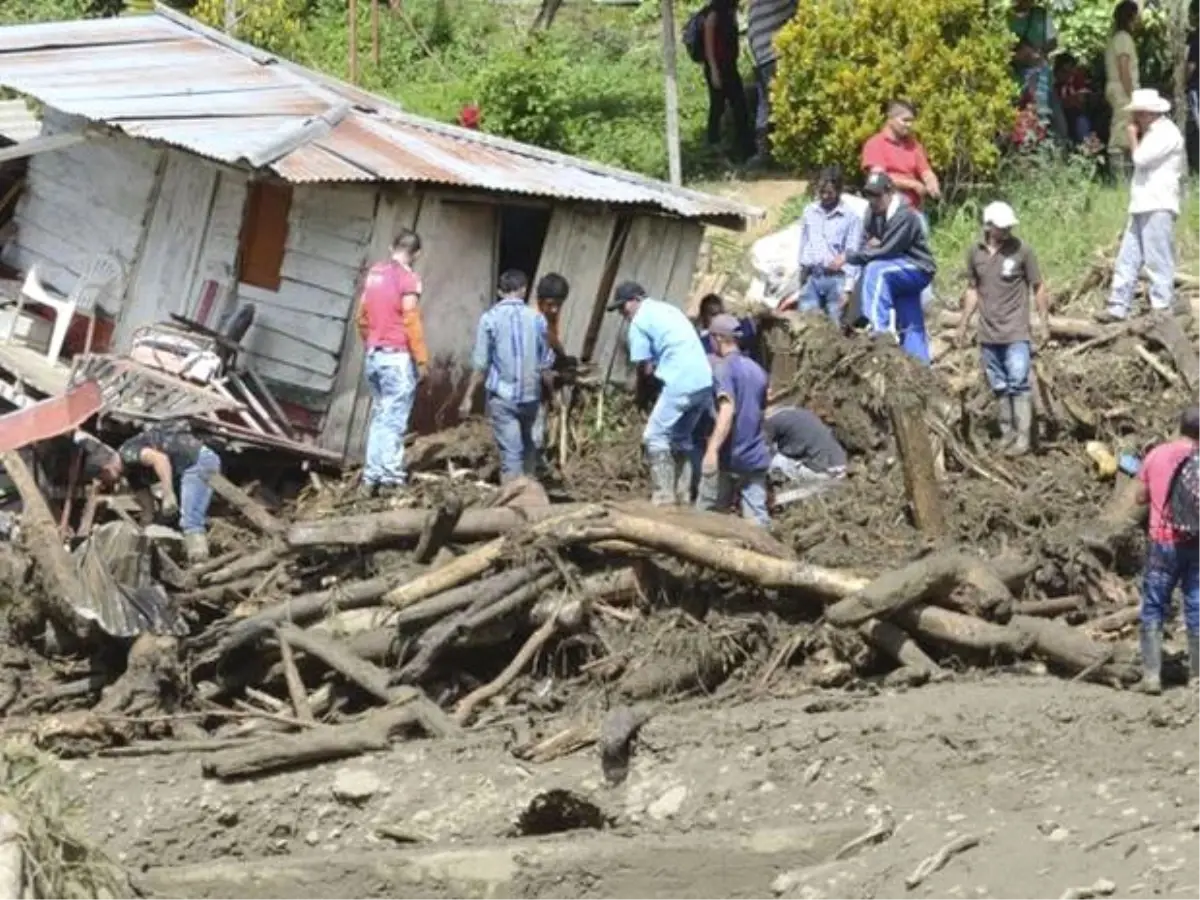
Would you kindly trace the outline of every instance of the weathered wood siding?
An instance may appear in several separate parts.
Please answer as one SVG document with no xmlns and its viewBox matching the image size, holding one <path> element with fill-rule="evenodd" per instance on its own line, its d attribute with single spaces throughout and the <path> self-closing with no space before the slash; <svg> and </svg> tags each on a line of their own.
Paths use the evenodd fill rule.
<svg viewBox="0 0 1200 900">
<path fill-rule="evenodd" d="M 157 168 L 164 151 L 122 136 L 96 137 L 66 149 L 33 155 L 28 162 L 26 186 L 14 214 L 18 236 L 5 247 L 3 262 L 25 272 L 35 264 L 44 283 L 66 295 L 96 254 L 113 254 L 129 269 L 133 261 L 146 223 Z M 43 125 L 43 133 L 56 133 L 76 127 L 75 120 L 47 109 Z"/>
<path fill-rule="evenodd" d="M 570 287 L 569 297 L 560 314 L 560 336 L 566 351 L 573 356 L 581 356 L 599 294 L 616 224 L 616 216 L 602 209 L 564 206 L 556 208 L 552 214 L 535 281 L 551 271 L 567 277 Z"/>
<path fill-rule="evenodd" d="M 334 390 L 347 323 L 365 264 L 374 224 L 377 189 L 353 185 L 329 186 L 297 186 L 291 204 L 280 288 L 275 292 L 244 284 L 238 286 L 238 300 L 256 303 L 256 317 L 243 343 L 260 375 L 279 389 L 281 396 L 323 413 L 328 406 Z"/>
<path fill-rule="evenodd" d="M 640 283 L 651 297 L 664 300 L 685 308 L 703 236 L 703 226 L 691 221 L 643 216 L 634 220 L 624 246 L 613 286 L 629 279 Z M 606 367 L 621 328 L 621 318 L 618 312 L 604 313 L 592 358 L 598 366 Z M 617 364 L 613 370 L 617 377 L 623 377 L 628 366 L 627 345 L 623 340 L 617 350 Z"/>
<path fill-rule="evenodd" d="M 170 150 L 154 196 L 154 203 L 141 252 L 133 267 L 114 337 L 114 347 L 119 351 L 128 350 L 136 333 L 147 325 L 170 320 L 171 314 L 185 314 L 189 309 L 219 172 L 218 168 L 190 154 Z"/>
</svg>

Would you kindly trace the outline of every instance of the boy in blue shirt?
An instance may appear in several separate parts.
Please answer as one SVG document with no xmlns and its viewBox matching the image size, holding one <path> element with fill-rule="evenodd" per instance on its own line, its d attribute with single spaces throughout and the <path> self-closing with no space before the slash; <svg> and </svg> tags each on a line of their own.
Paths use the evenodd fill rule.
<svg viewBox="0 0 1200 900">
<path fill-rule="evenodd" d="M 714 318 L 709 326 L 718 359 L 714 365 L 716 418 L 703 460 L 698 505 L 701 509 L 728 509 L 735 493 L 739 499 L 742 516 L 764 526 L 769 525 L 767 478 L 771 455 L 764 433 L 764 410 L 766 405 L 769 378 L 761 366 L 740 352 L 738 345 L 739 322 L 732 316 L 723 314 Z"/>
</svg>

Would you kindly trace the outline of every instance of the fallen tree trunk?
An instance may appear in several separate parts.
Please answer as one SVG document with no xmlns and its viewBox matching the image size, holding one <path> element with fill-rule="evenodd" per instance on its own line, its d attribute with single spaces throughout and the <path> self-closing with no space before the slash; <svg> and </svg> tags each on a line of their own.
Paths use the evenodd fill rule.
<svg viewBox="0 0 1200 900">
<path fill-rule="evenodd" d="M 389 677 L 388 673 L 369 662 L 357 656 L 341 643 L 314 632 L 301 630 L 292 625 L 284 624 L 279 627 L 280 636 L 289 643 L 291 647 L 317 659 L 382 702 L 387 703 L 397 700 L 397 694 L 388 687 Z"/>
<path fill-rule="evenodd" d="M 0 462 L 19 493 L 23 506 L 22 519 L 24 531 L 23 543 L 37 564 L 37 573 L 44 589 L 35 593 L 35 601 L 45 614 L 68 634 L 79 640 L 86 640 L 93 632 L 91 624 L 77 613 L 71 603 L 72 598 L 82 601 L 85 597 L 85 589 L 76 566 L 63 545 L 58 526 L 31 472 L 17 450 L 0 453 Z"/>
<path fill-rule="evenodd" d="M 1167 350 L 1190 391 L 1196 391 L 1200 384 L 1200 358 L 1197 354 L 1194 342 L 1187 337 L 1176 318 L 1168 315 L 1154 314 L 1143 332 L 1144 335 Z"/>
<path fill-rule="evenodd" d="M 201 762 L 204 776 L 228 780 L 250 777 L 309 764 L 351 757 L 387 749 L 395 732 L 421 724 L 421 713 L 411 702 L 369 714 L 357 722 L 336 726 L 320 726 L 298 735 L 275 736 L 246 746 L 214 753 Z"/>
<path fill-rule="evenodd" d="M 402 571 L 361 581 L 338 585 L 328 589 L 297 596 L 267 608 L 252 616 L 232 624 L 225 639 L 220 644 L 220 654 L 224 655 L 241 646 L 272 632 L 279 623 L 290 622 L 297 625 L 304 625 L 320 618 L 333 608 L 342 611 L 364 608 L 379 604 L 381 597 L 404 577 L 406 572 Z"/>
<path fill-rule="evenodd" d="M 1095 339 L 1120 328 L 1122 326 L 1103 325 L 1083 319 L 1079 319 L 1051 316 L 1048 323 L 1051 337 L 1063 339 L 1084 340 Z M 961 323 L 962 314 L 954 311 L 942 311 L 939 315 L 939 324 L 946 327 L 955 327 Z"/>
<path fill-rule="evenodd" d="M 393 631 L 436 621 L 446 615 L 482 601 L 484 605 L 490 604 L 546 572 L 546 565 L 540 563 L 506 570 L 428 598 L 399 611 L 388 622 Z"/>
<path fill-rule="evenodd" d="M 414 561 L 423 564 L 430 562 L 438 552 L 452 537 L 455 527 L 463 511 L 462 501 L 455 496 L 428 513 L 426 521 L 419 536 L 417 545 L 414 551 Z"/>
<path fill-rule="evenodd" d="M 896 622 L 911 634 L 956 648 L 975 652 L 998 653 L 1020 656 L 1028 652 L 1033 643 L 1032 637 L 1013 627 L 999 625 L 932 605 L 925 605 L 903 610 L 894 616 Z"/>
<path fill-rule="evenodd" d="M 1079 630 L 1060 622 L 1022 615 L 1014 615 L 1008 625 L 1027 635 L 1033 643 L 1033 651 L 1060 671 L 1073 675 L 1090 670 L 1095 670 L 1112 660 L 1112 648 L 1093 641 Z"/>
<path fill-rule="evenodd" d="M 286 526 L 243 490 L 219 473 L 210 476 L 209 483 L 214 492 L 233 507 L 265 535 L 282 535 L 286 530 Z"/>
<path fill-rule="evenodd" d="M 928 537 L 936 539 L 944 535 L 946 528 L 938 480 L 934 466 L 934 456 L 920 401 L 905 393 L 890 398 L 888 409 L 902 469 L 906 493 L 917 529 Z"/>
<path fill-rule="evenodd" d="M 287 537 L 288 545 L 295 549 L 323 546 L 365 546 L 390 541 L 418 539 L 427 521 L 428 511 L 416 509 L 296 522 L 290 529 Z M 637 502 L 614 505 L 616 511 L 637 515 L 652 514 L 656 519 L 712 537 L 738 541 L 763 553 L 785 559 L 792 556 L 789 550 L 761 529 L 733 517 L 687 509 L 664 509 Z M 455 524 L 451 538 L 455 542 L 473 542 L 498 537 L 557 517 L 576 514 L 592 507 L 588 504 L 560 504 L 541 507 L 466 509 Z"/>
<path fill-rule="evenodd" d="M 221 568 L 208 573 L 200 578 L 202 585 L 211 586 L 241 579 L 251 574 L 271 567 L 287 552 L 286 548 L 277 543 L 273 544 L 238 558 Z"/>
<path fill-rule="evenodd" d="M 961 585 L 971 585 L 983 595 L 981 609 L 988 610 L 1013 597 L 996 569 L 983 560 L 956 549 L 941 552 L 919 559 L 905 566 L 884 573 L 861 590 L 826 608 L 825 617 L 831 624 L 846 627 L 860 624 L 872 618 L 889 616 L 921 601 L 936 602 Z M 1026 561 L 1014 559 L 1004 565 L 1013 568 L 1025 565 Z"/>
<path fill-rule="evenodd" d="M 869 642 L 897 662 L 900 666 L 932 675 L 939 673 L 941 669 L 934 660 L 927 655 L 907 632 L 890 622 L 875 620 L 860 625 L 858 630 Z"/>
<path fill-rule="evenodd" d="M 1032 601 L 1018 601 L 1013 604 L 1013 613 L 1018 615 L 1050 618 L 1083 609 L 1083 598 L 1078 595 L 1065 596 Z"/>
</svg>

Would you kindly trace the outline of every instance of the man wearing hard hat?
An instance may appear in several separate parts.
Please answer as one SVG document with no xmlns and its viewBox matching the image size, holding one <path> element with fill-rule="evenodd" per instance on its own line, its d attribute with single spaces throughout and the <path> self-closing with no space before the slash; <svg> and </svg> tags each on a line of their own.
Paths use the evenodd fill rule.
<svg viewBox="0 0 1200 900">
<path fill-rule="evenodd" d="M 985 207 L 983 235 L 967 252 L 968 286 L 958 336 L 959 345 L 967 343 L 969 322 L 979 312 L 978 333 L 984 372 L 997 401 L 1001 448 L 1011 455 L 1022 455 L 1030 451 L 1033 411 L 1030 390 L 1030 372 L 1032 359 L 1031 294 L 1035 300 L 1039 314 L 1039 340 L 1048 336 L 1048 297 L 1034 250 L 1012 233 L 1018 219 L 1011 207 L 1005 202 L 994 202 Z"/>
</svg>

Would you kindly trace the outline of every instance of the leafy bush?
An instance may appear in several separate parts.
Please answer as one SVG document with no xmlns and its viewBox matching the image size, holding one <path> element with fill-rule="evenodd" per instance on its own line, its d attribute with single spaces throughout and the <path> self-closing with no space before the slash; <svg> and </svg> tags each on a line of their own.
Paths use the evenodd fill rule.
<svg viewBox="0 0 1200 900">
<path fill-rule="evenodd" d="M 236 38 L 282 56 L 290 56 L 295 53 L 304 24 L 303 20 L 308 8 L 307 0 L 237 0 L 235 8 L 237 19 L 231 34 Z M 207 25 L 224 29 L 226 0 L 197 0 L 190 14 Z"/>
<path fill-rule="evenodd" d="M 882 106 L 892 97 L 907 97 L 919 105 L 917 128 L 932 163 L 945 180 L 967 179 L 995 170 L 1000 154 L 995 140 L 1012 126 L 1015 85 L 1009 66 L 1012 40 L 997 19 L 982 15 L 979 0 L 827 0 L 821 3 L 801 3 L 793 20 L 777 35 L 778 71 L 772 90 L 776 153 L 782 161 L 801 168 L 838 163 L 849 172 L 858 172 L 861 146 L 880 127 Z"/>
</svg>

